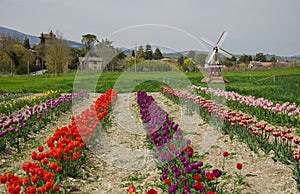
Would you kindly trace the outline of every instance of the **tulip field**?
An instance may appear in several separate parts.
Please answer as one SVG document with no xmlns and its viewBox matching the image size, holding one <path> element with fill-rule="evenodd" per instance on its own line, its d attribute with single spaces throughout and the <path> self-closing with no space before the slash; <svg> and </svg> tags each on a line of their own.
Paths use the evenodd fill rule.
<svg viewBox="0 0 300 194">
<path fill-rule="evenodd" d="M 117 90 L 112 87 L 103 89 L 100 93 L 81 92 L 75 93 L 62 93 L 54 88 L 43 93 L 19 92 L 0 92 L 0 193 L 75 193 L 113 193 L 148 194 L 165 193 L 176 194 L 201 193 L 205 194 L 222 193 L 300 193 L 300 105 L 296 95 L 299 89 L 295 87 L 294 97 L 289 98 L 288 94 L 283 98 L 267 94 L 267 89 L 261 92 L 250 84 L 239 88 L 232 77 L 227 76 L 231 82 L 222 90 L 192 81 L 192 85 L 185 88 L 176 89 L 161 81 L 155 82 L 152 87 L 160 87 L 152 89 L 150 84 L 137 86 L 137 90 L 130 92 Z M 277 78 L 282 83 L 286 76 Z M 248 91 L 254 91 L 255 95 L 251 95 Z"/>
</svg>

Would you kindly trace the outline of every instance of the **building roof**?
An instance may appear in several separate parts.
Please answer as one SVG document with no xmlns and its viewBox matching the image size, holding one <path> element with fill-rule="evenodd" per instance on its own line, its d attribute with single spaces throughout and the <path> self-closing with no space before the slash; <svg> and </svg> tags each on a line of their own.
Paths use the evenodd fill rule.
<svg viewBox="0 0 300 194">
<path fill-rule="evenodd" d="M 272 65 L 274 63 L 272 62 L 259 62 L 263 65 L 261 66 L 267 67 Z"/>
</svg>

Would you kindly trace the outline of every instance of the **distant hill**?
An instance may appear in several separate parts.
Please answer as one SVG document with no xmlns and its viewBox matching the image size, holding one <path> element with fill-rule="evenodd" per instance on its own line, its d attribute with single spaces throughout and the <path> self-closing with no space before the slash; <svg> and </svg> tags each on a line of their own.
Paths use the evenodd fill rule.
<svg viewBox="0 0 300 194">
<path fill-rule="evenodd" d="M 39 44 L 40 40 L 37 36 L 27 34 L 20 32 L 16 30 L 11 29 L 0 26 L 0 34 L 7 34 L 16 36 L 20 36 L 23 40 L 26 36 L 29 40 L 31 45 L 35 45 Z M 70 47 L 77 48 L 82 48 L 83 46 L 82 44 L 74 41 L 67 40 L 67 41 L 70 46 Z"/>
</svg>

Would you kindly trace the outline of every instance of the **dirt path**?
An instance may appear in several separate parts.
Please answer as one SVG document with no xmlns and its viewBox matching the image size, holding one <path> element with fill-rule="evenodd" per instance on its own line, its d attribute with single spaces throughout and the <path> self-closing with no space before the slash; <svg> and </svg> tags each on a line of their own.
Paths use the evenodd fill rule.
<svg viewBox="0 0 300 194">
<path fill-rule="evenodd" d="M 115 193 L 113 194 L 125 193 L 128 186 L 133 183 L 139 193 L 144 193 L 155 186 L 159 180 L 159 174 L 150 152 L 146 147 L 145 138 L 146 135 L 139 117 L 137 110 L 137 104 L 134 94 L 130 93 L 131 94 L 118 94 L 118 97 L 114 105 L 111 117 L 111 125 L 102 131 L 100 136 L 97 139 L 97 146 L 90 150 L 87 159 L 87 163 L 83 167 L 83 173 L 81 178 L 71 179 L 67 181 L 72 182 L 78 187 L 71 190 L 71 193 Z"/>
</svg>

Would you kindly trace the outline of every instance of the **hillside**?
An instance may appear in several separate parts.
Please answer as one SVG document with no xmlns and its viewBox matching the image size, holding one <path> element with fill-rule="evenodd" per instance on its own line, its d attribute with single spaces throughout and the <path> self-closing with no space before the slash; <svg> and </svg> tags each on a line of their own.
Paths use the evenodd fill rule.
<svg viewBox="0 0 300 194">
<path fill-rule="evenodd" d="M 40 40 L 37 36 L 32 35 L 23 33 L 16 30 L 15 30 L 0 26 L 0 34 L 7 34 L 16 36 L 20 36 L 23 40 L 26 36 L 29 40 L 31 45 L 35 45 L 39 44 Z M 73 41 L 67 40 L 68 43 L 71 47 L 76 48 L 82 48 L 83 45 L 80 43 Z"/>
</svg>

